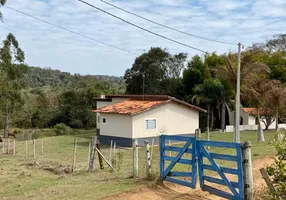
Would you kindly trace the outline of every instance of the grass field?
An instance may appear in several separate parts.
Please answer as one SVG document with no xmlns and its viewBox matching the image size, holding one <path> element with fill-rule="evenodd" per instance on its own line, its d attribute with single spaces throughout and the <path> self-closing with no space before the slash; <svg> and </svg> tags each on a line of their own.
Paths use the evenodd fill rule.
<svg viewBox="0 0 286 200">
<path fill-rule="evenodd" d="M 116 172 L 111 173 L 109 168 L 105 164 L 105 169 L 100 171 L 99 167 L 98 160 L 95 161 L 95 169 L 94 173 L 86 173 L 88 158 L 88 148 L 90 137 L 94 135 L 94 130 L 86 131 L 80 131 L 78 135 L 51 137 L 43 138 L 44 150 L 42 155 L 41 143 L 42 139 L 36 140 L 36 160 L 40 165 L 63 166 L 70 166 L 72 162 L 73 148 L 73 140 L 75 136 L 78 140 L 77 155 L 77 170 L 72 174 L 67 174 L 59 172 L 43 170 L 37 166 L 30 165 L 33 159 L 32 142 L 28 140 L 28 158 L 26 158 L 25 145 L 25 141 L 20 141 L 16 142 L 16 155 L 0 155 L 0 183 L 1 187 L 0 194 L 0 199 L 41 199 L 45 200 L 52 199 L 99 199 L 103 197 L 118 193 L 145 185 L 154 183 L 154 181 L 147 181 L 145 177 L 145 163 L 144 148 L 139 148 L 139 178 L 135 179 L 131 179 L 132 171 L 132 150 L 128 149 L 117 149 L 115 159 L 117 164 L 117 168 Z M 270 143 L 274 136 L 274 132 L 265 132 L 265 138 L 266 142 L 260 143 L 256 143 L 256 132 L 245 131 L 241 133 L 241 141 L 252 141 L 252 146 L 253 159 L 259 158 L 270 155 L 274 155 L 275 149 Z M 159 177 L 159 147 L 154 147 L 152 163 L 152 172 L 155 177 Z M 222 141 L 232 141 L 232 133 L 211 133 L 211 140 Z M 212 148 L 211 151 L 226 154 L 233 154 L 228 149 L 216 148 Z M 102 146 L 101 148 L 104 155 L 109 158 L 109 146 Z M 187 170 L 186 166 L 178 166 L 179 169 L 185 168 Z M 203 133 L 202 140 L 206 137 Z M 179 146 L 182 144 L 175 144 Z M 224 164 L 229 165 L 226 163 L 219 163 Z"/>
</svg>

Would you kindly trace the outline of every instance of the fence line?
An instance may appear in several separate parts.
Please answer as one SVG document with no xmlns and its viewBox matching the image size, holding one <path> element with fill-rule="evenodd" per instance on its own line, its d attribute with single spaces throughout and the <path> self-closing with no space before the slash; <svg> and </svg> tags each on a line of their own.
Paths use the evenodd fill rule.
<svg viewBox="0 0 286 200">
<path fill-rule="evenodd" d="M 12 154 L 12 152 L 17 156 L 23 157 L 28 162 L 36 164 L 39 166 L 60 167 L 67 169 L 71 172 L 81 170 L 86 172 L 89 168 L 89 164 L 91 164 L 91 154 L 96 161 L 99 157 L 97 154 L 98 152 L 93 153 L 94 149 L 92 143 L 89 142 L 89 138 L 85 137 L 77 137 L 77 142 L 76 149 L 74 149 L 74 138 L 65 137 L 64 140 L 60 137 L 51 137 L 21 141 L 12 141 L 10 138 L 9 145 L 9 153 Z M 98 151 L 102 154 L 104 170 L 98 165 L 98 161 L 94 162 L 92 172 L 98 174 L 98 176 L 110 177 L 127 178 L 132 176 L 134 172 L 133 165 L 133 150 L 126 148 L 118 148 L 117 144 L 113 140 L 112 145 L 100 145 L 100 150 Z M 135 161 L 136 167 L 135 171 L 136 173 L 135 177 L 146 177 L 146 167 L 147 163 L 146 158 L 146 151 L 144 147 L 140 148 L 137 143 L 135 153 L 136 157 Z M 150 172 L 159 174 L 159 147 L 152 145 L 152 151 L 151 151 L 151 146 L 149 146 L 149 158 L 151 163 L 151 154 L 153 160 L 150 166 Z M 2 151 L 7 154 L 8 148 L 8 138 L 3 142 Z M 155 143 L 151 139 L 148 144 Z M 15 144 L 15 149 L 13 145 L 13 144 Z"/>
</svg>

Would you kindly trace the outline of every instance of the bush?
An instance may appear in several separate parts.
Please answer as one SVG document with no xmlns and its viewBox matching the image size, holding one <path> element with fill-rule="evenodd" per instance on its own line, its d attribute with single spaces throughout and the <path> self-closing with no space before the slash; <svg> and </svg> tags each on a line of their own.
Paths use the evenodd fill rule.
<svg viewBox="0 0 286 200">
<path fill-rule="evenodd" d="M 274 159 L 274 163 L 270 166 L 268 166 L 266 171 L 271 178 L 276 191 L 271 191 L 271 195 L 276 199 L 278 196 L 282 199 L 286 199 L 286 135 L 285 130 L 278 132 L 273 142 L 274 145 L 276 149 L 277 153 Z"/>
<path fill-rule="evenodd" d="M 58 124 L 57 123 L 54 127 L 54 130 L 57 136 L 66 135 L 68 135 L 72 133 L 72 129 L 68 126 L 62 123 Z"/>
</svg>

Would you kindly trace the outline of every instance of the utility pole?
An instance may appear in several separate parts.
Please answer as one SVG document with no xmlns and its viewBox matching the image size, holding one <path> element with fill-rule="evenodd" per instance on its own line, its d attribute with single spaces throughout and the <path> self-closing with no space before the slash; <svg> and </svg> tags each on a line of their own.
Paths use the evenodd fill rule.
<svg viewBox="0 0 286 200">
<path fill-rule="evenodd" d="M 241 47 L 242 47 L 241 43 L 238 43 L 238 58 L 237 75 L 237 81 L 236 96 L 236 100 L 235 119 L 235 125 L 234 138 L 234 142 L 239 143 L 240 141 L 240 133 L 239 129 L 240 123 L 240 74 L 241 56 Z"/>
</svg>

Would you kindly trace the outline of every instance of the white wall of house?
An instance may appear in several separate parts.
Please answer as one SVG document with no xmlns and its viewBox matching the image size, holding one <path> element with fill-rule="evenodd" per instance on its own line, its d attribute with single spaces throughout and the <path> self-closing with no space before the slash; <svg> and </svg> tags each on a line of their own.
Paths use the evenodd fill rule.
<svg viewBox="0 0 286 200">
<path fill-rule="evenodd" d="M 242 117 L 243 121 L 243 125 L 249 125 L 249 114 L 247 113 L 242 109 L 240 111 L 240 116 Z M 234 125 L 234 117 L 235 113 L 233 110 L 230 114 L 230 118 L 229 119 L 230 125 Z"/>
<path fill-rule="evenodd" d="M 199 128 L 199 111 L 192 109 L 179 105 L 175 103 L 168 103 L 168 104 L 160 106 L 157 108 L 133 116 L 133 138 L 141 138 L 158 136 L 161 134 L 186 134 L 195 133 L 195 129 Z M 156 119 L 156 129 L 152 130 L 146 130 L 146 119 Z"/>
<path fill-rule="evenodd" d="M 100 108 L 108 106 L 114 104 L 122 102 L 126 100 L 126 98 L 112 98 L 112 101 L 97 101 L 96 103 L 97 105 L 97 109 L 101 109 Z M 100 129 L 102 119 L 101 121 L 100 117 L 101 115 L 100 113 L 96 113 L 97 123 L 97 129 Z"/>
<path fill-rule="evenodd" d="M 109 136 L 120 137 L 131 138 L 132 136 L 132 116 L 130 115 L 110 114 L 101 113 L 100 118 L 101 118 L 100 133 L 102 135 Z M 103 123 L 103 118 L 107 119 L 106 120 L 106 123 Z"/>
<path fill-rule="evenodd" d="M 249 116 L 249 120 L 247 121 L 249 121 L 248 125 L 256 125 L 256 117 L 252 116 Z"/>
</svg>

